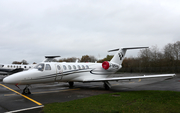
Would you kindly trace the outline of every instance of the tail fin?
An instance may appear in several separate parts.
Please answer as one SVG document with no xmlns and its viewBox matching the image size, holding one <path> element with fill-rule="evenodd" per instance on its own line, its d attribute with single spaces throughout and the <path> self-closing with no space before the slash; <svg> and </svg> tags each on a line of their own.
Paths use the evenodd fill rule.
<svg viewBox="0 0 180 113">
<path fill-rule="evenodd" d="M 118 51 L 111 60 L 110 62 L 115 63 L 121 65 L 127 50 L 130 49 L 137 49 L 148 48 L 150 47 L 133 47 L 129 48 L 125 48 L 117 49 L 110 50 L 107 52 Z"/>
</svg>

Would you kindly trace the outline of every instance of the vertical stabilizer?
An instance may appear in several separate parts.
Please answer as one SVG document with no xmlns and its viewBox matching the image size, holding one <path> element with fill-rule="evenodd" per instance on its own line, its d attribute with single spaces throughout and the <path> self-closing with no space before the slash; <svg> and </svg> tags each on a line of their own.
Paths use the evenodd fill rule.
<svg viewBox="0 0 180 113">
<path fill-rule="evenodd" d="M 116 49 L 110 50 L 107 52 L 117 51 L 113 58 L 112 58 L 110 62 L 115 63 L 121 65 L 124 58 L 127 50 L 130 49 L 136 49 L 149 48 L 147 47 L 132 47 L 130 48 L 126 48 Z"/>
</svg>

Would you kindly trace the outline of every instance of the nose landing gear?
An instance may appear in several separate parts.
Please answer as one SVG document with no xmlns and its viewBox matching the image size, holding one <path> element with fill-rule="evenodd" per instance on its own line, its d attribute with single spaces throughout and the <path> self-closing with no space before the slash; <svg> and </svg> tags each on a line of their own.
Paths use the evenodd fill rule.
<svg viewBox="0 0 180 113">
<path fill-rule="evenodd" d="M 30 86 L 28 84 L 23 90 L 22 94 L 28 95 L 26 94 L 31 94 L 31 93 L 28 87 Z"/>
</svg>

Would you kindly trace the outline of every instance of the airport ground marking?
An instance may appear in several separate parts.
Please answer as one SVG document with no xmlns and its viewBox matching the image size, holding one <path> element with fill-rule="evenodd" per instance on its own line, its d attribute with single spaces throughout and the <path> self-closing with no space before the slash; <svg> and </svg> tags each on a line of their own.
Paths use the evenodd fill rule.
<svg viewBox="0 0 180 113">
<path fill-rule="evenodd" d="M 12 111 L 4 112 L 7 113 L 14 113 L 21 112 L 34 109 L 43 108 L 44 106 L 45 105 L 40 105 L 42 106 L 38 106 L 29 108 L 21 109 Z"/>
<path fill-rule="evenodd" d="M 19 95 L 20 95 L 29 100 L 35 103 L 36 103 L 36 104 L 41 106 L 42 104 L 24 95 L 6 86 L 2 84 L 0 84 L 2 86 L 14 92 Z"/>
<path fill-rule="evenodd" d="M 35 92 L 31 94 L 42 94 L 47 93 L 60 92 L 71 91 L 76 90 L 80 90 L 80 88 L 75 88 L 77 89 L 71 89 L 61 90 L 49 91 L 39 92 Z M 17 94 L 15 94 L 4 94 L 4 96 L 13 96 Z"/>
<path fill-rule="evenodd" d="M 75 90 L 79 90 L 81 88 L 78 88 L 74 89 L 70 89 L 62 90 L 50 91 L 38 92 L 31 93 L 34 94 L 40 94 L 47 93 L 60 92 L 71 91 Z"/>
</svg>

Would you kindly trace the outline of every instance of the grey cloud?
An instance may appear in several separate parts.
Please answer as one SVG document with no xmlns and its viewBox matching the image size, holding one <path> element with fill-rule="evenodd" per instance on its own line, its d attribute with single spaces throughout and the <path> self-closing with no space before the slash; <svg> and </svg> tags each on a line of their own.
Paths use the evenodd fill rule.
<svg viewBox="0 0 180 113">
<path fill-rule="evenodd" d="M 11 62 L 16 59 L 27 59 L 28 62 L 40 61 L 44 57 L 43 55 L 51 54 L 60 55 L 64 57 L 80 57 L 85 54 L 104 57 L 108 54 L 107 50 L 120 47 L 141 46 L 149 46 L 156 45 L 161 48 L 168 43 L 171 43 L 179 40 L 180 18 L 180 9 L 177 5 L 178 1 L 171 1 L 171 2 L 162 0 L 158 1 L 154 0 L 148 0 L 146 1 L 142 0 L 138 1 L 134 0 L 126 1 L 117 0 L 107 1 L 101 1 L 81 0 L 77 1 L 71 0 L 66 1 L 60 0 L 40 0 L 38 1 L 34 0 L 28 1 L 20 0 L 16 1 L 10 0 L 0 1 L 0 15 L 2 15 L 0 19 L 0 51 L 4 56 L 0 56 L 0 62 L 4 63 Z M 137 52 L 129 51 L 126 56 L 136 56 Z"/>
</svg>

